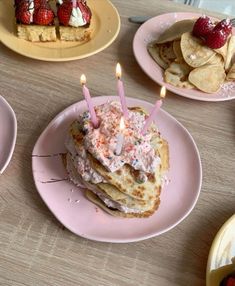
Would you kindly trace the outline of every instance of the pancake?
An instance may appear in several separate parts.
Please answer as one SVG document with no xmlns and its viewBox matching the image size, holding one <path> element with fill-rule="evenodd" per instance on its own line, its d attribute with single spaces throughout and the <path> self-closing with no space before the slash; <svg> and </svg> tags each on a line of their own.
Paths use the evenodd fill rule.
<svg viewBox="0 0 235 286">
<path fill-rule="evenodd" d="M 154 174 L 143 174 L 127 164 L 123 165 L 121 168 L 114 172 L 109 171 L 96 159 L 88 152 L 86 155 L 86 166 L 88 166 L 92 173 L 98 174 L 99 178 L 103 178 L 98 182 L 94 183 L 89 177 L 83 177 L 79 172 L 80 169 L 77 169 L 77 160 L 73 150 L 69 149 L 72 152 L 67 154 L 65 164 L 67 170 L 70 178 L 73 183 L 86 189 L 86 194 L 89 199 L 113 215 L 124 217 L 147 217 L 154 213 L 158 206 L 159 206 L 163 175 L 169 167 L 169 154 L 168 145 L 166 141 L 160 137 L 159 133 L 153 127 L 149 129 L 152 136 L 151 144 L 153 149 L 160 159 Z M 71 124 L 70 131 L 70 136 L 77 150 L 83 147 L 83 139 L 84 135 L 82 127 L 77 120 Z M 143 109 L 139 107 L 131 108 L 131 110 L 141 114 L 145 113 Z M 144 178 L 148 180 L 139 181 L 137 178 L 141 180 Z"/>
<path fill-rule="evenodd" d="M 235 47 L 235 36 L 233 35 L 232 35 L 229 40 L 228 45 L 227 51 L 227 55 L 225 63 L 225 70 L 228 71 L 231 67 L 234 61 Z"/>
<path fill-rule="evenodd" d="M 131 168 L 127 165 L 124 165 L 121 169 L 117 171 L 112 173 L 107 171 L 98 161 L 91 158 L 90 156 L 91 162 L 92 160 L 92 165 L 97 172 L 109 183 L 115 186 L 121 192 L 125 193 L 134 198 L 144 200 L 150 200 L 159 190 L 159 186 L 161 185 L 161 181 L 160 164 L 156 171 L 154 175 L 149 175 L 149 179 L 143 183 L 138 183 L 136 180 L 136 176 L 138 176 L 137 172 Z M 160 148 L 162 148 L 162 156 L 168 156 L 168 147 L 165 141 Z M 168 166 L 163 166 L 164 170 L 168 168 Z M 163 158 L 166 163 L 168 158 Z"/>
<path fill-rule="evenodd" d="M 175 23 L 169 28 L 164 31 L 154 43 L 160 44 L 176 40 L 179 40 L 184 33 L 192 31 L 194 24 L 196 20 L 192 19 L 188 19 L 184 20 L 178 21 Z"/>
<path fill-rule="evenodd" d="M 190 72 L 189 77 L 189 81 L 197 87 L 198 89 L 203 91 L 207 93 L 214 93 L 218 91 L 223 83 L 225 79 L 226 75 L 224 69 L 221 65 L 206 65 L 199 67 Z"/>
<path fill-rule="evenodd" d="M 156 45 L 149 44 L 147 48 L 149 53 L 154 60 L 158 65 L 164 69 L 165 69 L 169 66 L 168 65 L 161 57 L 160 52 L 160 45 L 154 44 Z"/>
<path fill-rule="evenodd" d="M 189 32 L 182 34 L 181 41 L 181 49 L 185 62 L 190 66 L 194 68 L 196 68 L 206 64 L 212 57 L 216 55 L 215 51 L 204 45 L 202 40 L 193 36 L 190 32 Z"/>
<path fill-rule="evenodd" d="M 107 207 L 102 200 L 97 197 L 92 191 L 88 190 L 86 190 L 86 195 L 89 200 L 94 203 L 105 211 L 113 216 L 117 217 L 130 218 L 146 218 L 150 216 L 156 211 L 160 204 L 160 199 L 158 198 L 155 202 L 155 203 L 154 207 L 150 210 L 143 213 L 127 213 L 120 211 L 116 209 L 112 209 Z"/>
<path fill-rule="evenodd" d="M 226 80 L 230 81 L 234 81 L 235 79 L 235 63 L 234 63 L 229 70 L 227 75 Z"/>
<path fill-rule="evenodd" d="M 189 82 L 188 77 L 189 74 L 192 69 L 190 66 L 181 59 L 181 62 L 174 62 L 166 69 L 164 74 L 164 78 L 166 82 L 171 84 L 174 86 L 181 88 L 186 88 L 190 89 L 194 88 L 194 85 Z"/>
</svg>

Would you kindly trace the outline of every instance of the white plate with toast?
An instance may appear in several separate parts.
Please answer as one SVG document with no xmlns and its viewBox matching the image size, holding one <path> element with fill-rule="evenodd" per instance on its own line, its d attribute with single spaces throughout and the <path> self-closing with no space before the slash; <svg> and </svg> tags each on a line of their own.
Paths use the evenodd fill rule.
<svg viewBox="0 0 235 286">
<path fill-rule="evenodd" d="M 189 98 L 197 100 L 208 101 L 220 101 L 231 100 L 235 98 L 235 81 L 226 83 L 224 83 L 218 92 L 214 93 L 206 93 L 196 89 L 179 88 L 165 82 L 164 79 L 164 71 L 153 59 L 150 55 L 147 49 L 148 44 L 159 38 L 162 33 L 173 24 L 178 21 L 188 19 L 195 19 L 199 18 L 202 14 L 194 13 L 185 13 L 172 13 L 160 15 L 150 19 L 141 26 L 136 33 L 134 38 L 133 45 L 134 54 L 138 63 L 146 74 L 153 80 L 160 85 L 165 86 L 169 90 L 176 94 Z M 233 35 L 235 32 L 234 27 L 233 29 Z"/>
</svg>

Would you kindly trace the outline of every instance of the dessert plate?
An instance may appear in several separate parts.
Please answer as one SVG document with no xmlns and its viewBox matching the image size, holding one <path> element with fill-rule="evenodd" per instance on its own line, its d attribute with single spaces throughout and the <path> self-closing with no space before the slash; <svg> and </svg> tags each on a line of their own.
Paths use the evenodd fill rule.
<svg viewBox="0 0 235 286">
<path fill-rule="evenodd" d="M 219 92 L 212 94 L 205 93 L 201 91 L 194 89 L 177 88 L 169 84 L 164 82 L 163 75 L 163 70 L 152 58 L 149 54 L 147 50 L 147 45 L 158 38 L 160 34 L 177 21 L 185 19 L 196 18 L 200 17 L 202 14 L 194 13 L 185 13 L 171 13 L 160 15 L 150 19 L 141 26 L 136 33 L 134 38 L 133 45 L 134 54 L 137 61 L 145 73 L 153 80 L 160 85 L 164 85 L 169 90 L 179 95 L 189 98 L 197 100 L 208 101 L 221 101 L 230 100 L 235 98 L 235 82 L 232 82 L 224 84 L 223 85 Z M 235 33 L 235 29 L 233 27 L 233 33 Z"/>
<path fill-rule="evenodd" d="M 11 159 L 14 149 L 16 140 L 17 130 L 17 122 L 15 114 L 13 110 L 6 100 L 1 96 L 0 97 L 0 174 L 2 174 L 8 165 Z"/>
<path fill-rule="evenodd" d="M 81 113 L 88 109 L 85 100 L 72 105 L 57 115 L 43 132 L 39 138 L 33 150 L 32 164 L 34 180 L 39 193 L 44 201 L 52 212 L 63 225 L 76 234 L 89 239 L 108 242 L 131 242 L 146 239 L 163 233 L 171 229 L 184 219 L 192 210 L 198 198 L 201 186 L 202 172 L 200 158 L 197 147 L 188 131 L 175 119 L 165 111 L 161 110 L 157 114 L 156 119 L 157 125 L 164 138 L 168 141 L 170 151 L 170 170 L 166 176 L 171 183 L 165 185 L 161 195 L 161 203 L 159 208 L 153 216 L 143 219 L 135 218 L 130 219 L 114 217 L 108 214 L 86 199 L 81 190 L 68 181 L 65 169 L 62 162 L 60 154 L 66 151 L 64 145 L 69 126 L 74 119 Z M 147 102 L 131 98 L 127 98 L 128 106 L 140 106 L 149 111 L 152 109 L 153 105 Z M 120 100 L 115 96 L 101 96 L 93 99 L 95 105 L 99 105 L 109 100 Z"/>
<path fill-rule="evenodd" d="M 221 228 L 217 234 L 212 244 L 209 255 L 207 265 L 206 286 L 219 286 L 219 285 L 223 278 L 235 270 L 235 215 L 233 215 Z"/>
<path fill-rule="evenodd" d="M 62 42 L 58 40 L 56 42 L 44 43 L 34 43 L 19 39 L 16 35 L 16 27 L 14 13 L 13 0 L 0 1 L 0 16 L 1 20 L 0 29 L 0 41 L 9 48 L 22 55 L 39 60 L 52 61 L 67 61 L 79 59 L 87 57 L 97 53 L 101 51 L 110 45 L 114 41 L 118 34 L 120 29 L 120 18 L 116 9 L 109 0 L 99 0 L 98 6 L 96 0 L 89 0 L 89 5 L 92 11 L 93 16 L 91 24 L 92 34 L 91 40 L 83 44 L 75 42 Z"/>
</svg>

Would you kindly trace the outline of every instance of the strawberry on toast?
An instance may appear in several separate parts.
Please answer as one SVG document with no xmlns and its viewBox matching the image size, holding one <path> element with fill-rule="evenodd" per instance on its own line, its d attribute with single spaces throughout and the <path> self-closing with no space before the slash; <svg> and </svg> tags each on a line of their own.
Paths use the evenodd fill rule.
<svg viewBox="0 0 235 286">
<path fill-rule="evenodd" d="M 77 41 L 82 42 L 90 40 L 91 34 L 90 24 L 91 16 L 91 11 L 87 5 L 85 0 L 58 0 L 58 4 L 57 15 L 59 23 L 59 29 L 60 39 L 64 41 Z"/>
<path fill-rule="evenodd" d="M 34 42 L 39 42 L 56 41 L 56 31 L 54 21 L 55 16 L 53 11 L 50 6 L 47 0 L 15 0 L 15 13 L 17 24 L 17 34 L 19 38 Z"/>
</svg>

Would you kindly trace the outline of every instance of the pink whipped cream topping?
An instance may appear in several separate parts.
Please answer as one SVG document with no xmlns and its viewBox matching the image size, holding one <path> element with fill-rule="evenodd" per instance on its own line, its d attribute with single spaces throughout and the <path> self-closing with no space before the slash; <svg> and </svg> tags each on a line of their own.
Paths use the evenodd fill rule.
<svg viewBox="0 0 235 286">
<path fill-rule="evenodd" d="M 141 135 L 141 131 L 144 125 L 145 119 L 145 114 L 137 112 L 129 111 L 129 118 L 125 122 L 125 129 L 122 131 L 124 135 L 124 141 L 122 151 L 118 157 L 115 153 L 117 142 L 117 138 L 120 131 L 120 122 L 122 115 L 122 110 L 119 102 L 108 102 L 95 108 L 97 116 L 100 122 L 99 128 L 94 129 L 91 123 L 89 114 L 87 111 L 80 116 L 78 120 L 85 135 L 83 141 L 84 148 L 89 152 L 109 171 L 114 172 L 119 169 L 125 164 L 132 166 L 135 170 L 139 170 L 148 173 L 153 173 L 159 163 L 159 158 L 155 153 L 155 151 L 151 145 L 152 134 L 148 132 L 145 136 Z"/>
</svg>

